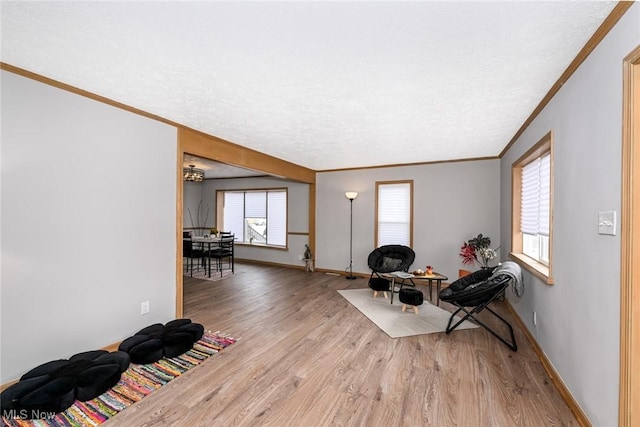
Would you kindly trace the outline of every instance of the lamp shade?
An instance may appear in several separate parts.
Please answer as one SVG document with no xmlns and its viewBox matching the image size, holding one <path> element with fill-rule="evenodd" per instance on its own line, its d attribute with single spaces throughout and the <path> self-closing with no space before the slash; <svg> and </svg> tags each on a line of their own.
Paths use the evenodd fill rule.
<svg viewBox="0 0 640 427">
<path fill-rule="evenodd" d="M 346 192 L 345 195 L 349 200 L 353 200 L 357 197 L 358 193 L 356 192 Z"/>
</svg>

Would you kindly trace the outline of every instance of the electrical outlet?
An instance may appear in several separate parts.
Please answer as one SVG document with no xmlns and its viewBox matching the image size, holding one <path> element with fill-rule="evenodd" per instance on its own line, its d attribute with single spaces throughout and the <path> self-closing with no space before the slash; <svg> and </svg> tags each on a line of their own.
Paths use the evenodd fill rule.
<svg viewBox="0 0 640 427">
<path fill-rule="evenodd" d="M 140 307 L 141 311 L 141 315 L 144 315 L 149 313 L 150 309 L 150 305 L 149 301 L 146 301 L 142 302 Z"/>
<path fill-rule="evenodd" d="M 537 315 L 536 311 L 533 311 L 533 324 L 534 326 L 537 325 Z"/>
</svg>

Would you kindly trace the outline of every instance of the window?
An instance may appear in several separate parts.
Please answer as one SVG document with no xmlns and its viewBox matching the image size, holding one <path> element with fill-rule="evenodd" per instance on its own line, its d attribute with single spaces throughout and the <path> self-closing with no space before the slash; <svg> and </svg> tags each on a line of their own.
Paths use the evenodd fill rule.
<svg viewBox="0 0 640 427">
<path fill-rule="evenodd" d="M 225 231 L 230 231 L 235 235 L 236 241 L 244 243 L 268 245 L 273 246 L 286 246 L 287 228 L 287 191 L 282 189 L 250 191 L 222 191 L 218 193 L 218 212 L 223 214 L 218 222 Z"/>
<path fill-rule="evenodd" d="M 521 211 L 520 228 L 523 235 L 523 244 L 522 253 L 548 266 L 549 260 L 548 255 L 550 188 L 550 153 L 546 153 L 527 164 L 522 168 L 521 185 Z"/>
<path fill-rule="evenodd" d="M 376 247 L 391 244 L 397 244 L 411 247 L 413 226 L 412 222 L 413 202 L 413 181 L 396 181 L 394 182 L 376 182 L 376 206 L 375 229 L 375 243 Z"/>
<path fill-rule="evenodd" d="M 552 133 L 550 132 L 512 165 L 513 213 L 512 236 L 512 249 L 511 256 L 525 268 L 550 284 L 554 283 L 551 276 L 552 196 Z"/>
</svg>

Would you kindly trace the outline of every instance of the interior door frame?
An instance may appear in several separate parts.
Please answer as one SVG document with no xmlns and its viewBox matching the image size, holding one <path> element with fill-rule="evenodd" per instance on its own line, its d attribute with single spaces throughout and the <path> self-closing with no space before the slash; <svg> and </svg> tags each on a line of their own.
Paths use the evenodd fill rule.
<svg viewBox="0 0 640 427">
<path fill-rule="evenodd" d="M 619 402 L 619 426 L 628 427 L 640 425 L 640 264 L 640 202 L 640 44 L 623 61 L 623 131 L 622 154 L 621 241 L 621 299 L 620 322 L 620 379 Z"/>
<path fill-rule="evenodd" d="M 225 140 L 190 129 L 178 126 L 177 160 L 176 169 L 176 318 L 183 317 L 184 306 L 183 297 L 183 214 L 183 177 L 182 172 L 184 155 L 189 154 L 247 169 L 251 169 L 278 177 L 309 184 L 309 205 L 308 244 L 314 254 L 315 252 L 316 171 L 300 166 L 230 142 Z"/>
</svg>

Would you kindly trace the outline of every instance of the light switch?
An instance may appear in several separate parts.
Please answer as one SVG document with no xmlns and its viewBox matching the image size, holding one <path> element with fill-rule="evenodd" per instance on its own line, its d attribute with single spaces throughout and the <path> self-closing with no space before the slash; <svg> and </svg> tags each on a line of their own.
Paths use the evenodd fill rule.
<svg viewBox="0 0 640 427">
<path fill-rule="evenodd" d="M 616 211 L 602 211 L 598 213 L 598 233 L 606 235 L 616 235 Z"/>
</svg>

